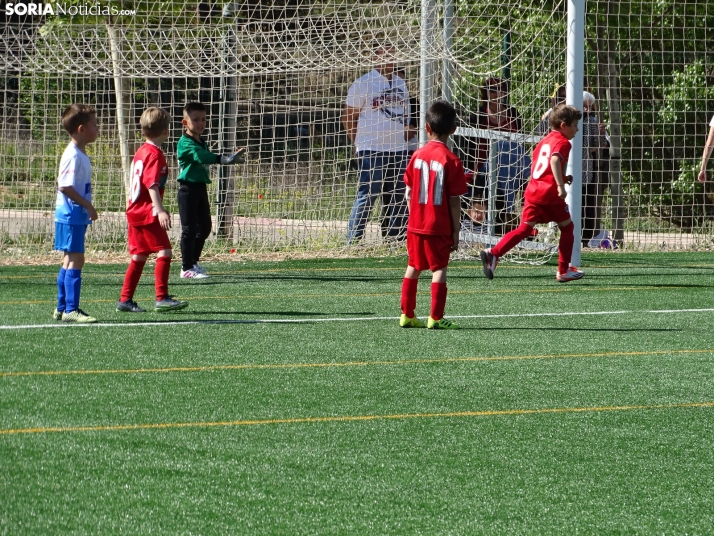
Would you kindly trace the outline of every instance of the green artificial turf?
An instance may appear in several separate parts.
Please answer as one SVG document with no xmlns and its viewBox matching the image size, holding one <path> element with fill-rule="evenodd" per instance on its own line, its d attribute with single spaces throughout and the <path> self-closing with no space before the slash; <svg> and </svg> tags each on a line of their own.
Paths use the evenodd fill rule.
<svg viewBox="0 0 714 536">
<path fill-rule="evenodd" d="M 3 311 L 0 339 L 0 533 L 259 534 L 476 534 L 713 533 L 714 518 L 714 328 L 714 257 L 692 254 L 583 254 L 584 280 L 563 285 L 555 281 L 553 264 L 536 267 L 501 264 L 493 281 L 484 279 L 479 262 L 454 262 L 449 268 L 447 314 L 464 328 L 456 332 L 398 328 L 400 290 L 406 259 L 360 259 L 206 264 L 212 277 L 202 283 L 171 278 L 170 291 L 191 306 L 175 313 L 122 314 L 114 311 L 126 266 L 85 266 L 81 307 L 102 322 L 102 326 L 52 326 L 57 268 L 42 266 L 0 267 L 0 301 Z M 148 264 L 135 298 L 147 308 L 153 301 L 152 268 Z M 416 313 L 424 319 L 429 311 L 429 275 L 423 275 Z"/>
</svg>

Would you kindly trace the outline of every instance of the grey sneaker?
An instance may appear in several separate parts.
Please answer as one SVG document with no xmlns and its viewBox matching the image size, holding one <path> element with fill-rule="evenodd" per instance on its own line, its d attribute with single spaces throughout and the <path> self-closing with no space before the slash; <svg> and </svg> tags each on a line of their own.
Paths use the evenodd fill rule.
<svg viewBox="0 0 714 536">
<path fill-rule="evenodd" d="M 56 321 L 62 321 L 63 311 L 60 311 L 56 308 L 55 307 L 52 318 Z"/>
<path fill-rule="evenodd" d="M 124 312 L 141 313 L 146 312 L 146 310 L 138 306 L 136 302 L 132 300 L 128 300 L 124 302 L 119 301 L 117 304 L 116 311 L 120 312 Z"/>
<path fill-rule="evenodd" d="M 163 312 L 179 310 L 186 308 L 188 306 L 188 302 L 178 301 L 169 296 L 161 300 L 157 300 L 155 304 L 155 312 Z"/>
<path fill-rule="evenodd" d="M 68 313 L 64 312 L 62 316 L 62 322 L 73 323 L 96 323 L 97 319 L 89 315 L 79 308 Z"/>
<path fill-rule="evenodd" d="M 193 270 L 201 274 L 208 276 L 207 272 L 206 271 L 202 266 L 197 263 L 195 263 L 193 267 Z"/>
</svg>

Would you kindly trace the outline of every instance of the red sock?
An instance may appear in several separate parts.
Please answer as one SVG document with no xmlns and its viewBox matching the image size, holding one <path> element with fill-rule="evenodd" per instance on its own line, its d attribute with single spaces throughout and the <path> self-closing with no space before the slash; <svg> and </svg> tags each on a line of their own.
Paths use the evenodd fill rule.
<svg viewBox="0 0 714 536">
<path fill-rule="evenodd" d="M 416 301 L 418 285 L 418 279 L 414 279 L 404 278 L 402 286 L 401 305 L 402 314 L 403 313 L 409 318 L 415 318 L 415 313 Z"/>
<path fill-rule="evenodd" d="M 447 287 L 446 283 L 438 283 L 432 282 L 431 287 L 431 295 L 432 299 L 431 308 L 431 318 L 435 320 L 441 320 L 443 317 L 445 308 L 447 293 Z"/>
<path fill-rule="evenodd" d="M 161 300 L 166 298 L 169 296 L 168 291 L 168 282 L 170 270 L 171 257 L 165 256 L 158 256 L 157 258 L 154 272 L 155 276 L 155 283 L 156 299 Z"/>
<path fill-rule="evenodd" d="M 141 276 L 146 261 L 137 261 L 132 259 L 126 273 L 121 293 L 120 301 L 125 302 L 132 299 Z"/>
<path fill-rule="evenodd" d="M 522 241 L 524 239 L 531 236 L 532 227 L 522 222 L 519 227 L 505 235 L 498 243 L 497 245 L 491 248 L 491 253 L 497 257 L 501 257 Z"/>
<path fill-rule="evenodd" d="M 559 251 L 558 266 L 559 273 L 564 274 L 567 272 L 571 259 L 574 242 L 574 225 L 572 221 L 567 225 L 560 229 Z"/>
</svg>

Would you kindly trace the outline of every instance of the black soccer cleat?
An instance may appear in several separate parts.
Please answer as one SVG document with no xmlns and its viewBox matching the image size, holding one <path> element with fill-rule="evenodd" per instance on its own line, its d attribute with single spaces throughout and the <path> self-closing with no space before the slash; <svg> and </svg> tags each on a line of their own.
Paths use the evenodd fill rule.
<svg viewBox="0 0 714 536">
<path fill-rule="evenodd" d="M 498 258 L 492 254 L 490 249 L 480 251 L 480 258 L 482 262 L 483 266 L 483 271 L 486 277 L 491 280 L 494 278 L 494 272 L 498 263 Z"/>
<path fill-rule="evenodd" d="M 117 302 L 116 312 L 121 312 L 142 313 L 147 311 L 139 306 L 136 302 L 132 300 L 128 300 L 124 302 Z"/>
<path fill-rule="evenodd" d="M 183 309 L 188 306 L 188 302 L 178 301 L 169 296 L 161 300 L 157 300 L 155 304 L 155 312 L 165 312 L 179 310 Z"/>
</svg>

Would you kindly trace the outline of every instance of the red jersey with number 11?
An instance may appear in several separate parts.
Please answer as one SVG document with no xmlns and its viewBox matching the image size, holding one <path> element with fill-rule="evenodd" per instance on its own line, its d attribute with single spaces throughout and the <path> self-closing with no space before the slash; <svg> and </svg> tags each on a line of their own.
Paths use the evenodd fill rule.
<svg viewBox="0 0 714 536">
<path fill-rule="evenodd" d="M 460 196 L 467 192 L 464 168 L 458 157 L 444 144 L 433 139 L 414 153 L 407 167 L 404 178 L 406 185 L 411 188 L 411 197 L 409 203 L 408 231 L 419 234 L 452 236 L 452 225 L 449 204 L 449 197 Z"/>
<path fill-rule="evenodd" d="M 553 130 L 537 145 L 534 151 L 532 161 L 531 178 L 524 194 L 526 200 L 531 203 L 548 205 L 564 203 L 558 194 L 558 188 L 551 167 L 551 158 L 555 155 L 560 155 L 561 170 L 562 176 L 565 177 L 565 167 L 572 147 L 570 141 L 559 131 Z"/>
<path fill-rule="evenodd" d="M 131 170 L 130 199 L 126 211 L 127 220 L 130 225 L 139 226 L 151 224 L 157 216 L 148 189 L 154 185 L 158 185 L 162 200 L 168 175 L 167 163 L 161 149 L 152 143 L 146 142 L 139 148 L 134 157 Z"/>
</svg>

